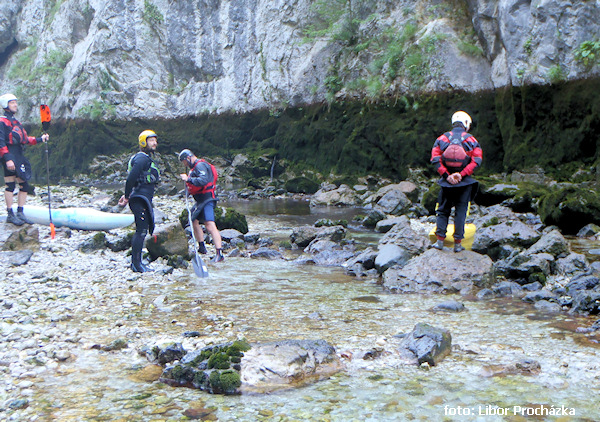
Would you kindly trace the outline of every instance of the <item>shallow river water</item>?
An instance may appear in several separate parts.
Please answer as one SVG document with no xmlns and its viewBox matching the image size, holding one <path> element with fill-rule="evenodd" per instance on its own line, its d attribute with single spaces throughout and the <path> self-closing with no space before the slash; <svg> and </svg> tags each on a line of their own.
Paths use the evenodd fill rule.
<svg viewBox="0 0 600 422">
<path fill-rule="evenodd" d="M 122 351 L 104 352 L 81 344 L 73 346 L 74 359 L 61 364 L 57 373 L 38 377 L 27 413 L 29 420 L 90 421 L 180 421 L 188 409 L 203 409 L 206 420 L 237 421 L 402 421 L 406 420 L 443 421 L 599 420 L 600 366 L 598 343 L 573 329 L 578 326 L 590 326 L 590 320 L 563 314 L 549 316 L 517 300 L 480 301 L 458 296 L 397 295 L 385 292 L 376 279 L 359 279 L 345 275 L 342 269 L 297 265 L 291 261 L 299 253 L 287 251 L 288 262 L 233 258 L 209 266 L 210 279 L 196 279 L 191 269 L 174 273 L 176 277 L 135 278 L 108 294 L 108 307 L 98 303 L 97 314 L 73 311 L 73 319 L 59 326 L 79 327 L 82 337 L 104 344 L 110 341 L 105 325 L 123 325 L 139 331 L 138 338 L 181 338 L 184 331 L 195 331 L 227 342 L 241 336 L 252 342 L 286 339 L 323 339 L 335 346 L 346 367 L 342 373 L 305 387 L 263 395 L 217 396 L 191 389 L 171 387 L 156 381 L 146 383 L 137 376 L 150 364 L 131 347 Z M 250 202 L 232 204 L 248 217 L 250 230 L 278 240 L 288 239 L 292 227 L 326 217 L 351 219 L 354 210 L 309 210 L 307 204 L 288 202 L 260 207 Z M 407 364 L 394 351 L 400 340 L 397 335 L 410 332 L 418 321 L 448 329 L 452 333 L 453 352 L 436 367 L 422 368 Z M 541 364 L 540 375 L 487 376 L 491 366 L 513 364 L 527 357 Z M 463 302 L 468 310 L 462 313 L 432 313 L 429 308 L 450 298 Z M 345 357 L 382 346 L 386 353 L 374 360 Z M 376 244 L 377 234 L 353 229 L 351 235 L 362 242 Z M 535 412 L 555 412 L 563 407 L 569 416 L 534 416 Z M 117 317 L 110 316 L 111 306 L 118 306 Z"/>
</svg>

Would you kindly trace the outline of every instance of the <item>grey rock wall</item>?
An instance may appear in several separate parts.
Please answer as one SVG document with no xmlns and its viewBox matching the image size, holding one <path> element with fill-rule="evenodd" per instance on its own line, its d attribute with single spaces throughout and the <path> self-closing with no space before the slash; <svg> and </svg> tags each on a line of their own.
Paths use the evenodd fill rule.
<svg viewBox="0 0 600 422">
<path fill-rule="evenodd" d="M 0 92 L 14 92 L 20 99 L 22 120 L 37 121 L 37 104 L 49 101 L 55 117 L 100 119 L 171 118 L 210 113 L 245 112 L 263 108 L 275 109 L 339 98 L 343 99 L 453 90 L 476 92 L 509 85 L 546 84 L 558 78 L 573 79 L 598 75 L 597 66 L 587 70 L 575 58 L 575 52 L 582 42 L 600 38 L 600 9 L 598 1 L 535 1 L 509 0 L 421 1 L 328 0 L 329 11 L 346 10 L 328 33 L 306 37 L 309 26 L 324 19 L 310 0 L 69 0 L 50 2 L 27 0 L 5 0 L 0 11 Z M 358 22 L 349 34 L 342 32 L 344 22 Z M 381 80 L 374 95 L 368 85 Z M 373 65 L 379 60 L 387 61 L 380 69 Z M 402 33 L 409 33 L 406 40 L 401 40 Z"/>
</svg>

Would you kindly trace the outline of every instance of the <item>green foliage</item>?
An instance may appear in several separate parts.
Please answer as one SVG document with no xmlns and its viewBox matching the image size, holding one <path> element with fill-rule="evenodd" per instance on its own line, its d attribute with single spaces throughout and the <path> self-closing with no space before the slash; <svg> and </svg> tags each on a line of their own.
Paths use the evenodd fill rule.
<svg viewBox="0 0 600 422">
<path fill-rule="evenodd" d="M 313 21 L 305 27 L 303 31 L 306 42 L 311 42 L 318 38 L 327 37 L 334 38 L 340 30 L 340 26 L 339 21 L 346 12 L 349 5 L 349 0 L 318 0 L 311 4 L 310 10 L 315 16 Z"/>
<path fill-rule="evenodd" d="M 581 44 L 575 51 L 575 59 L 580 63 L 588 70 L 590 70 L 600 62 L 600 40 L 596 40 L 592 41 L 586 41 Z"/>
<path fill-rule="evenodd" d="M 48 3 L 52 5 L 51 6 L 50 10 L 49 10 L 45 24 L 47 26 L 53 21 L 56 14 L 60 8 L 60 7 L 64 1 L 65 0 L 52 0 Z"/>
<path fill-rule="evenodd" d="M 82 117 L 87 118 L 93 121 L 101 119 L 108 119 L 114 117 L 116 113 L 115 106 L 100 100 L 96 99 L 79 109 L 78 114 Z"/>
<path fill-rule="evenodd" d="M 103 92 L 113 91 L 111 90 L 120 91 L 121 88 L 119 84 L 107 70 L 100 70 L 98 78 L 98 82 Z"/>
<path fill-rule="evenodd" d="M 533 51 L 532 44 L 532 37 L 530 36 L 525 42 L 523 47 L 525 52 L 530 57 Z"/>
<path fill-rule="evenodd" d="M 566 76 L 563 69 L 560 64 L 557 64 L 549 69 L 547 76 L 550 82 L 554 84 L 556 84 L 562 82 L 566 79 Z"/>
<path fill-rule="evenodd" d="M 343 86 L 343 84 L 339 77 L 336 70 L 334 73 L 330 74 L 325 78 L 324 83 L 325 87 L 326 87 L 328 92 L 333 94 L 339 91 Z"/>
<path fill-rule="evenodd" d="M 144 10 L 142 16 L 144 21 L 151 25 L 158 25 L 164 23 L 164 16 L 160 11 L 158 7 L 148 0 L 144 0 Z"/>
<path fill-rule="evenodd" d="M 28 80 L 33 71 L 34 63 L 37 53 L 37 42 L 26 47 L 23 51 L 19 53 L 15 62 L 10 68 L 8 72 L 8 79 L 16 79 L 18 78 Z"/>
<path fill-rule="evenodd" d="M 478 46 L 472 43 L 464 41 L 463 41 L 458 44 L 458 49 L 464 54 L 468 56 L 475 57 L 480 57 L 484 56 L 484 53 L 482 49 Z"/>
<path fill-rule="evenodd" d="M 72 54 L 71 52 L 60 50 L 52 50 L 48 51 L 41 65 L 35 67 L 35 61 L 37 54 L 37 40 L 21 52 L 13 65 L 9 70 L 8 75 L 9 79 L 19 79 L 29 83 L 20 85 L 17 89 L 18 96 L 21 102 L 28 108 L 33 106 L 33 102 L 37 101 L 43 96 L 42 100 L 47 101 L 54 99 L 60 92 L 64 84 L 63 74 L 65 65 L 71 60 Z"/>
</svg>

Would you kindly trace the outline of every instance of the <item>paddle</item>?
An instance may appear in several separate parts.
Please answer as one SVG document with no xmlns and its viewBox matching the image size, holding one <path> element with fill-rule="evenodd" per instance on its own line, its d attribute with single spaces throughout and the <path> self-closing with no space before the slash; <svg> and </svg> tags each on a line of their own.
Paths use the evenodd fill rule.
<svg viewBox="0 0 600 422">
<path fill-rule="evenodd" d="M 51 203 L 51 197 L 49 181 L 49 163 L 48 142 L 45 142 L 45 149 L 47 169 L 47 184 L 48 200 L 49 222 L 51 236 L 51 240 L 55 238 L 55 227 L 52 220 Z M 48 131 L 51 121 L 51 114 L 50 109 L 48 105 L 42 104 L 40 107 L 40 112 L 42 127 L 44 132 Z"/>
<path fill-rule="evenodd" d="M 209 276 L 208 270 L 202 259 L 198 253 L 196 246 L 197 241 L 194 233 L 191 215 L 191 211 L 189 205 L 189 197 L 187 186 L 185 186 L 186 204 L 188 214 L 188 219 L 190 228 L 192 233 L 192 237 L 194 240 L 194 247 L 195 257 L 192 258 L 192 264 L 196 275 L 201 278 L 204 278 Z"/>
</svg>

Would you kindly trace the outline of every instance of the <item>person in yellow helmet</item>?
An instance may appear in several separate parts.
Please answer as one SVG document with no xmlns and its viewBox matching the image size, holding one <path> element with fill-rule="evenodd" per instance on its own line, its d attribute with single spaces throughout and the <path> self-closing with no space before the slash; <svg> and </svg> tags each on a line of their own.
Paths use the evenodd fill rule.
<svg viewBox="0 0 600 422">
<path fill-rule="evenodd" d="M 160 179 L 160 172 L 152 158 L 157 148 L 157 134 L 151 130 L 145 130 L 137 137 L 140 151 L 130 158 L 128 166 L 128 175 L 125 186 L 125 192 L 118 202 L 121 207 L 128 204 L 135 218 L 136 231 L 132 239 L 131 269 L 135 272 L 153 271 L 142 263 L 142 250 L 145 238 L 148 233 L 152 234 L 154 230 L 154 218 L 152 202 L 156 185 Z"/>
</svg>

